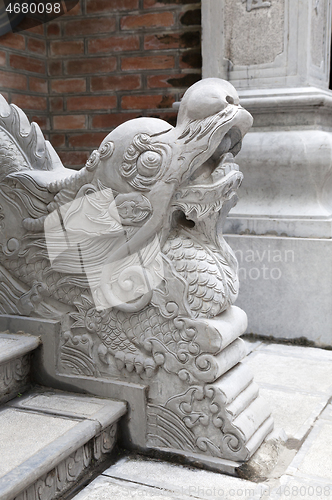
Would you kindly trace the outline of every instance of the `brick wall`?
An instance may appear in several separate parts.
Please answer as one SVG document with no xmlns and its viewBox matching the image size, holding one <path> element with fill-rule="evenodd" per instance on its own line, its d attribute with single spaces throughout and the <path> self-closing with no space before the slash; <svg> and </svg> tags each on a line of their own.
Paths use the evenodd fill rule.
<svg viewBox="0 0 332 500">
<path fill-rule="evenodd" d="M 29 116 L 40 124 L 57 150 L 65 165 L 74 168 L 81 168 L 93 148 L 97 147 L 108 132 L 125 120 L 141 116 L 161 117 L 174 125 L 176 115 L 172 109 L 172 103 L 180 98 L 186 88 L 201 78 L 200 23 L 200 3 L 190 0 L 81 0 L 76 8 L 65 15 L 47 24 L 21 32 L 0 37 L 0 88 L 7 97 L 25 110 Z"/>
<path fill-rule="evenodd" d="M 29 20 L 24 20 L 20 25 L 24 30 L 17 33 L 8 33 L 0 37 L 0 92 L 8 101 L 16 104 L 25 110 L 31 121 L 36 121 L 46 133 L 50 128 L 50 119 L 48 111 L 48 83 L 46 59 L 47 51 L 47 46 L 44 33 L 44 27 L 40 25 L 36 26 Z"/>
</svg>

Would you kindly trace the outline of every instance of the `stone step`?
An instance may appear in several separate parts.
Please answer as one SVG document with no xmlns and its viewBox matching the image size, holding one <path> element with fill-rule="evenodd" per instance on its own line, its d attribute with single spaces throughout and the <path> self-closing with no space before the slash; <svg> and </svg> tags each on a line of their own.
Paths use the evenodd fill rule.
<svg viewBox="0 0 332 500">
<path fill-rule="evenodd" d="M 36 500 L 42 498 L 53 500 L 74 489 L 79 481 L 110 455 L 116 441 L 118 421 L 126 412 L 126 403 L 119 401 L 39 388 L 9 402 L 0 408 L 0 500 Z"/>
<path fill-rule="evenodd" d="M 30 362 L 31 352 L 35 350 L 39 345 L 40 341 L 39 337 L 23 334 L 11 334 L 8 332 L 0 332 L 0 403 L 3 403 L 15 397 L 20 393 L 25 392 L 30 386 Z"/>
</svg>

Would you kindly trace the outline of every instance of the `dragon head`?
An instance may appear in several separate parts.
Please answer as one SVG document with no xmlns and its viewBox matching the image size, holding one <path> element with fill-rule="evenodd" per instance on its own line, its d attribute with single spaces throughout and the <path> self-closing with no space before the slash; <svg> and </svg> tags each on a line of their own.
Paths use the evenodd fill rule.
<svg viewBox="0 0 332 500">
<path fill-rule="evenodd" d="M 88 163 L 98 162 L 95 172 L 95 179 L 104 186 L 113 190 L 115 197 L 121 193 L 121 202 L 127 199 L 128 203 L 133 201 L 133 194 L 141 193 L 141 199 L 152 207 L 149 216 L 142 224 L 141 230 L 144 241 L 161 229 L 165 236 L 170 228 L 172 212 L 178 208 L 182 209 L 188 218 L 202 218 L 212 211 L 219 211 L 224 202 L 232 199 L 242 179 L 242 175 L 234 161 L 234 157 L 240 150 L 243 137 L 252 125 L 252 116 L 240 106 L 237 93 L 230 83 L 219 79 L 209 78 L 198 82 L 187 90 L 180 104 L 176 128 L 161 120 L 154 118 L 139 118 L 126 122 L 110 133 L 103 141 L 98 151 L 94 152 Z"/>
<path fill-rule="evenodd" d="M 210 214 L 219 211 L 227 201 L 228 211 L 236 202 L 236 190 L 241 183 L 243 176 L 234 160 L 241 148 L 243 137 L 252 125 L 252 116 L 240 106 L 238 96 L 233 86 L 228 82 L 218 79 L 211 78 L 199 82 L 188 89 L 181 102 L 176 129 L 180 129 L 179 140 L 183 141 L 182 150 L 182 155 L 187 158 L 186 177 L 175 192 L 172 205 L 183 210 L 186 217 L 198 221 Z"/>
<path fill-rule="evenodd" d="M 58 220 L 58 214 L 50 223 L 49 227 L 66 228 L 66 246 L 69 240 L 80 247 L 84 262 L 85 271 L 98 285 L 100 301 L 106 307 L 124 302 L 128 292 L 121 292 L 119 287 L 120 302 L 116 300 L 109 283 L 120 283 L 120 275 L 123 270 L 124 290 L 128 281 L 128 269 L 135 269 L 135 273 L 142 275 L 148 271 L 137 272 L 143 263 L 152 262 L 165 243 L 180 212 L 186 218 L 199 222 L 211 214 L 217 214 L 225 204 L 230 207 L 237 189 L 243 177 L 233 159 L 240 149 L 242 139 L 252 124 L 252 116 L 241 107 L 236 91 L 229 83 L 219 79 L 206 79 L 197 83 L 187 90 L 180 104 L 177 123 L 174 128 L 162 120 L 154 118 L 139 118 L 125 122 L 110 133 L 104 140 L 99 148 L 92 153 L 83 171 L 78 174 L 81 180 L 74 199 L 61 207 L 62 224 Z M 137 285 L 137 296 L 146 295 L 145 299 L 128 306 L 139 309 L 148 302 L 150 294 Z M 79 266 L 71 263 L 75 260 L 67 256 L 73 273 L 80 272 Z M 55 235 L 54 245 L 57 253 L 59 248 L 57 233 L 52 230 Z M 61 191 L 56 190 L 55 202 L 61 201 Z M 67 258 L 65 252 L 59 270 Z M 62 192 L 68 199 L 66 187 Z"/>
</svg>

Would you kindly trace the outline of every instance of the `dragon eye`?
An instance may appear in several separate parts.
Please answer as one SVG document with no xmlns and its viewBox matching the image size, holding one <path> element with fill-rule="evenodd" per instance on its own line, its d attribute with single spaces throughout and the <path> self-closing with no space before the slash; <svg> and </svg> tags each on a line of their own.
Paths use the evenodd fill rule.
<svg viewBox="0 0 332 500">
<path fill-rule="evenodd" d="M 144 151 L 139 157 L 137 161 L 137 170 L 139 174 L 148 177 L 153 177 L 159 170 L 162 164 L 163 159 L 161 154 L 154 151 Z"/>
</svg>

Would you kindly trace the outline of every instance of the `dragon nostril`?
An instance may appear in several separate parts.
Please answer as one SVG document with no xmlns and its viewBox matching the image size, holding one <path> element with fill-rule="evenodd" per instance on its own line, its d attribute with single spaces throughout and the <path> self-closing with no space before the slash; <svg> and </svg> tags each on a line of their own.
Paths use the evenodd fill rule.
<svg viewBox="0 0 332 500">
<path fill-rule="evenodd" d="M 232 105 L 234 104 L 234 100 L 233 97 L 232 97 L 228 95 L 226 96 L 226 100 L 228 104 L 232 104 Z"/>
</svg>

